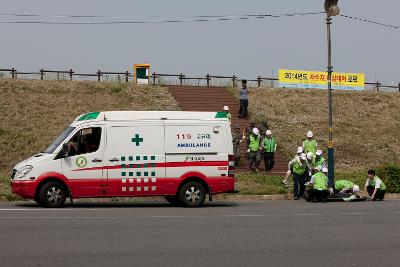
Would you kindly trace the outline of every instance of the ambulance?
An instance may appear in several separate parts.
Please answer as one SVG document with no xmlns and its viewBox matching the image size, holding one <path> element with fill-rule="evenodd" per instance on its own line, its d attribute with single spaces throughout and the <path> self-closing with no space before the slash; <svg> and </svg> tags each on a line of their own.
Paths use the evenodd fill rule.
<svg viewBox="0 0 400 267">
<path fill-rule="evenodd" d="M 234 162 L 232 138 L 229 120 L 223 112 L 142 111 L 111 111 L 107 112 L 92 112 L 78 116 L 52 144 L 43 152 L 26 159 L 15 166 L 10 177 L 12 192 L 25 198 L 32 199 L 44 207 L 62 207 L 67 199 L 83 198 L 163 196 L 168 202 L 189 207 L 196 207 L 203 204 L 207 196 L 212 200 L 212 195 L 234 191 Z"/>
</svg>

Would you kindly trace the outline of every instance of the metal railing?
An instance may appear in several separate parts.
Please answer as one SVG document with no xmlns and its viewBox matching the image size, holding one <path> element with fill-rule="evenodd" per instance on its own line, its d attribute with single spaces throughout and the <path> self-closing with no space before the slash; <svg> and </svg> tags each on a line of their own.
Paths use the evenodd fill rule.
<svg viewBox="0 0 400 267">
<path fill-rule="evenodd" d="M 37 79 L 44 80 L 48 78 L 51 80 L 63 80 L 67 79 L 72 81 L 75 78 L 83 77 L 84 78 L 94 79 L 100 82 L 102 81 L 127 82 L 132 81 L 132 73 L 128 71 L 119 72 L 107 71 L 103 71 L 99 70 L 94 73 L 78 73 L 71 69 L 67 70 L 48 70 L 43 68 L 36 72 L 22 72 L 13 67 L 14 68 L 0 68 L 0 76 L 9 76 L 12 78 L 18 78 L 18 75 L 33 75 Z M 181 73 L 177 74 L 159 73 L 154 72 L 149 76 L 150 82 L 154 85 L 172 85 L 170 84 L 186 85 L 195 82 L 195 85 L 212 86 L 216 86 L 220 80 L 223 86 L 228 86 L 237 87 L 238 83 L 241 79 L 236 75 L 228 76 L 207 74 L 202 77 L 191 77 Z M 400 82 L 396 85 L 384 85 L 377 81 L 373 83 L 365 82 L 365 86 L 370 90 L 379 92 L 384 91 L 393 91 L 400 92 Z M 278 79 L 276 78 L 258 76 L 254 79 L 245 79 L 251 84 L 258 87 L 265 86 L 274 87 Z M 173 77 L 173 80 L 167 80 Z M 56 75 L 55 78 L 51 74 Z M 117 77 L 115 78 L 110 78 L 108 77 Z"/>
</svg>

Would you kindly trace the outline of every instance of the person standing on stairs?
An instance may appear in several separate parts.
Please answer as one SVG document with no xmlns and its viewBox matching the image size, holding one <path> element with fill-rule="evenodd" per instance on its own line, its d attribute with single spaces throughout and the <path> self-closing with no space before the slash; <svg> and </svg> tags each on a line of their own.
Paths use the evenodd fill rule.
<svg viewBox="0 0 400 267">
<path fill-rule="evenodd" d="M 260 144 L 261 140 L 259 130 L 256 128 L 254 128 L 249 138 L 249 143 L 247 152 L 249 153 L 249 166 L 250 172 L 259 172 L 258 167 L 261 159 L 260 150 Z"/>
<path fill-rule="evenodd" d="M 247 80 L 243 79 L 242 82 L 242 87 L 239 93 L 239 100 L 240 108 L 238 117 L 241 118 L 247 118 L 248 112 L 248 97 L 249 91 L 247 87 Z"/>
<path fill-rule="evenodd" d="M 276 151 L 277 145 L 276 141 L 272 134 L 271 130 L 267 130 L 266 132 L 266 136 L 263 141 L 262 143 L 262 147 L 264 151 L 264 157 L 265 171 L 266 173 L 271 170 L 274 166 L 275 162 L 274 159 L 274 155 Z"/>
<path fill-rule="evenodd" d="M 226 114 L 226 115 L 229 120 L 230 123 L 231 121 L 231 114 L 229 110 L 229 107 L 228 106 L 224 106 L 223 109 L 223 110 Z"/>
</svg>

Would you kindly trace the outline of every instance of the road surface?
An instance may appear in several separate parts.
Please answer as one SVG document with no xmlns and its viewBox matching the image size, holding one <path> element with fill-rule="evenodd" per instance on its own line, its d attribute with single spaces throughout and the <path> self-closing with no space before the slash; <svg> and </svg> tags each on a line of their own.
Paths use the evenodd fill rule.
<svg viewBox="0 0 400 267">
<path fill-rule="evenodd" d="M 290 266 L 400 266 L 400 201 L 344 203 L 308 203 L 300 201 L 226 202 L 212 202 L 201 208 L 186 208 L 174 207 L 162 202 L 100 203 L 78 203 L 71 207 L 59 209 L 44 209 L 31 202 L 0 203 L 0 266 Z"/>
</svg>

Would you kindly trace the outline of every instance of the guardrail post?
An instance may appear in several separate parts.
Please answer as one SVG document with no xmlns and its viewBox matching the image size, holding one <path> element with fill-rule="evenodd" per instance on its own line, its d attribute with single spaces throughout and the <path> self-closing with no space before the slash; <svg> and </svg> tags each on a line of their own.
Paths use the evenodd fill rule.
<svg viewBox="0 0 400 267">
<path fill-rule="evenodd" d="M 16 78 L 16 69 L 13 67 L 11 70 L 12 79 Z"/>
<path fill-rule="evenodd" d="M 180 83 L 181 87 L 183 84 L 183 78 L 184 76 L 181 72 L 179 76 Z"/>
<path fill-rule="evenodd" d="M 97 79 L 99 83 L 101 79 L 100 80 L 101 75 L 101 71 L 100 68 L 97 72 Z"/>
<path fill-rule="evenodd" d="M 72 79 L 73 74 L 73 70 L 71 68 L 69 72 L 70 80 L 71 82 L 73 78 Z"/>
<path fill-rule="evenodd" d="M 129 71 L 126 71 L 125 76 L 125 80 L 127 84 L 129 81 Z"/>
<path fill-rule="evenodd" d="M 232 77 L 232 83 L 233 87 L 237 87 L 237 78 L 234 74 Z"/>
<path fill-rule="evenodd" d="M 153 85 L 157 84 L 156 83 L 156 72 L 153 72 Z"/>
<path fill-rule="evenodd" d="M 40 70 L 40 80 L 43 80 L 44 72 L 43 68 L 41 69 Z"/>
<path fill-rule="evenodd" d="M 380 88 L 381 82 L 380 84 L 378 80 L 376 83 L 376 91 L 379 92 L 379 86 Z"/>
<path fill-rule="evenodd" d="M 257 79 L 257 83 L 259 88 L 261 85 L 261 76 L 258 76 Z"/>
<path fill-rule="evenodd" d="M 207 74 L 206 77 L 207 83 L 207 87 L 211 86 L 210 85 L 210 81 L 211 79 L 209 74 Z"/>
</svg>

